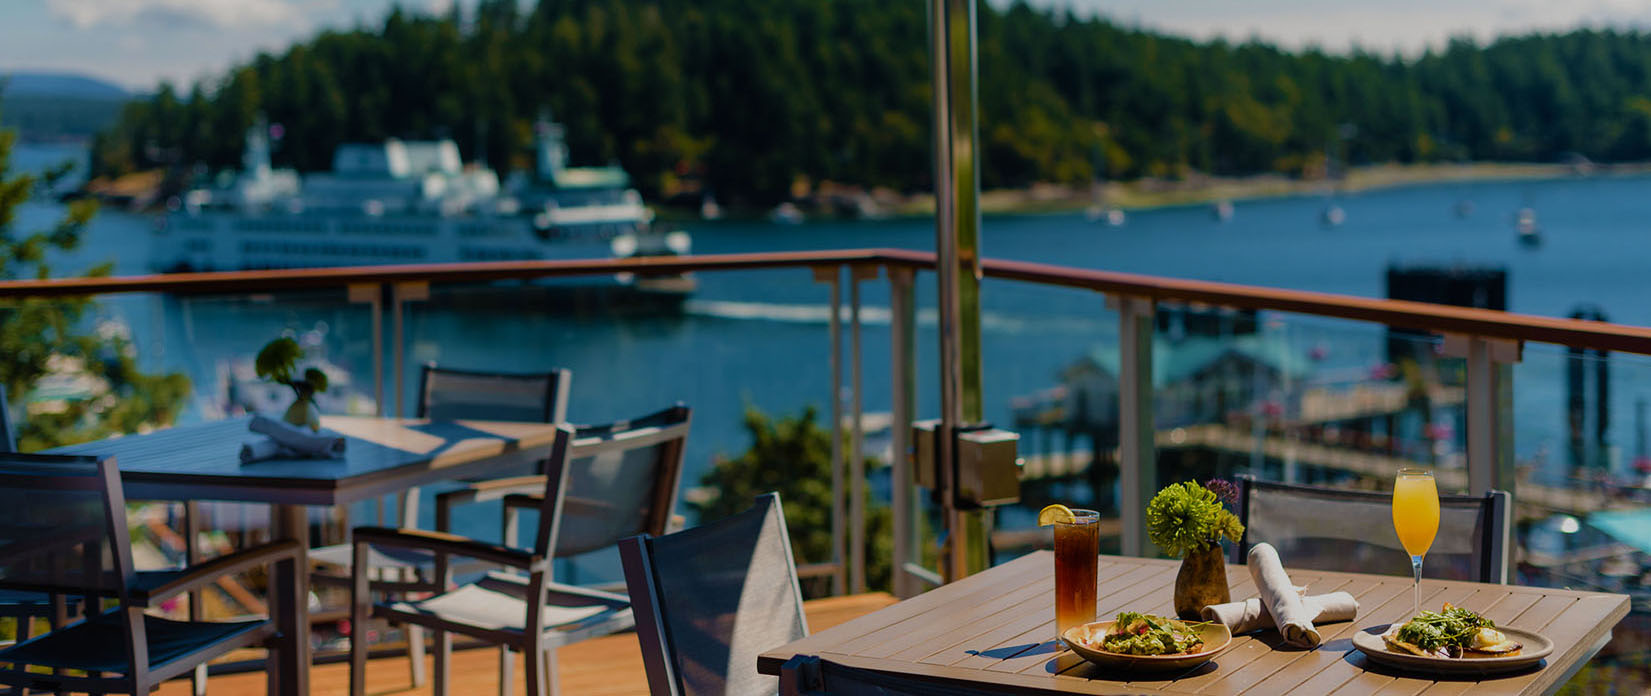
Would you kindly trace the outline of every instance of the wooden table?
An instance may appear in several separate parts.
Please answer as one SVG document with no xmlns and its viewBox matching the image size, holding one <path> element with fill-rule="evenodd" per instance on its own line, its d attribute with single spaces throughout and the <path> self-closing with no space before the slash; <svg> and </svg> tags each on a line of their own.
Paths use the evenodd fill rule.
<svg viewBox="0 0 1651 696">
<path fill-rule="evenodd" d="M 120 469 L 127 500 L 199 501 L 204 500 L 273 504 L 273 537 L 299 540 L 301 550 L 309 545 L 306 506 L 339 506 L 442 480 L 500 475 L 520 470 L 547 456 L 555 434 L 555 425 L 511 422 L 422 420 L 325 416 L 321 424 L 348 437 L 345 455 L 338 459 L 269 460 L 242 465 L 239 458 L 240 444 L 251 437 L 245 418 L 172 427 L 141 435 L 119 437 L 54 449 L 49 453 L 112 456 Z M 308 640 L 300 640 L 298 654 L 277 656 L 280 663 L 269 676 L 275 694 L 308 694 L 311 652 Z M 308 630 L 308 603 L 271 607 L 281 631 Z M 308 597 L 308 559 L 300 553 L 296 597 Z M 277 586 L 274 597 L 294 596 Z"/>
<path fill-rule="evenodd" d="M 1024 694 L 1196 693 L 1203 694 L 1349 694 L 1370 693 L 1439 694 L 1537 694 L 1554 692 L 1608 641 L 1612 628 L 1630 609 L 1627 596 L 1519 586 L 1431 580 L 1421 582 L 1422 606 L 1436 608 L 1446 602 L 1477 610 L 1498 623 L 1537 631 L 1555 641 L 1555 651 L 1540 669 L 1482 681 L 1429 679 L 1370 664 L 1352 647 L 1351 636 L 1357 628 L 1403 620 L 1413 612 L 1410 578 L 1313 571 L 1292 571 L 1291 578 L 1314 594 L 1345 590 L 1357 597 L 1361 608 L 1356 621 L 1319 626 L 1324 644 L 1312 651 L 1283 647 L 1276 630 L 1235 637 L 1233 646 L 1215 661 L 1185 673 L 1162 675 L 1111 675 L 1054 644 L 1052 555 L 1041 551 L 762 654 L 757 667 L 765 674 L 779 674 L 782 663 L 796 655 L 814 655 L 850 666 L 914 676 L 949 684 Z M 1102 556 L 1100 560 L 1098 618 L 1105 620 L 1123 609 L 1170 615 L 1177 561 Z M 1235 599 L 1257 596 L 1246 567 L 1228 567 L 1230 590 Z"/>
</svg>

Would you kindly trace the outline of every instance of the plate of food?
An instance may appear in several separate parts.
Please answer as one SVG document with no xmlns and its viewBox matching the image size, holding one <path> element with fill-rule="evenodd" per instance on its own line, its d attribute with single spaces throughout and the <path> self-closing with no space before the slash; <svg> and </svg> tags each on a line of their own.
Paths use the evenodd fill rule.
<svg viewBox="0 0 1651 696">
<path fill-rule="evenodd" d="M 1425 672 L 1485 674 L 1525 669 L 1542 661 L 1553 649 L 1553 643 L 1539 634 L 1512 627 L 1499 627 L 1491 620 L 1471 611 L 1446 603 L 1439 612 L 1425 610 L 1405 622 L 1361 629 L 1353 638 L 1354 646 L 1375 662 L 1398 668 Z"/>
<path fill-rule="evenodd" d="M 1062 638 L 1077 654 L 1098 665 L 1125 670 L 1168 670 L 1193 668 L 1216 657 L 1231 645 L 1231 634 L 1226 626 L 1216 622 L 1186 622 L 1176 619 L 1134 612 L 1121 612 L 1115 620 L 1090 623 L 1068 629 Z"/>
</svg>

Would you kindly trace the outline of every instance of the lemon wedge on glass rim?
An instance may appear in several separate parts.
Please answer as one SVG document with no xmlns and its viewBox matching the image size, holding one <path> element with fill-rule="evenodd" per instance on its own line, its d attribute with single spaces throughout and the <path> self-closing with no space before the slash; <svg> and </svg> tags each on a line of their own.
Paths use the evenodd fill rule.
<svg viewBox="0 0 1651 696">
<path fill-rule="evenodd" d="M 1045 507 L 1038 513 L 1038 522 L 1040 526 L 1047 526 L 1059 523 L 1073 523 L 1076 518 L 1075 513 L 1067 506 L 1060 504 L 1053 504 Z"/>
</svg>

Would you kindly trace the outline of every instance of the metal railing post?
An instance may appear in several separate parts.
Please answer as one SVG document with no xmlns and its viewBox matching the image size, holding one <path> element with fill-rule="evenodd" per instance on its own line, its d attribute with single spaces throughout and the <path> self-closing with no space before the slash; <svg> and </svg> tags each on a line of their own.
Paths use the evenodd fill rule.
<svg viewBox="0 0 1651 696">
<path fill-rule="evenodd" d="M 915 321 L 914 270 L 902 267 L 889 267 L 891 325 L 891 492 L 893 537 L 892 590 L 897 597 L 904 598 L 917 594 L 914 579 L 906 568 L 913 560 L 913 504 L 917 493 L 912 470 L 910 448 L 912 415 L 915 407 Z"/>
<path fill-rule="evenodd" d="M 1120 321 L 1119 384 L 1119 495 L 1122 531 L 1121 550 L 1125 556 L 1144 556 L 1152 551 L 1145 532 L 1145 507 L 1156 491 L 1156 460 L 1152 366 L 1155 305 L 1149 297 L 1119 297 L 1109 302 L 1118 312 Z"/>
<path fill-rule="evenodd" d="M 980 251 L 980 178 L 978 166 L 976 0 L 930 0 L 928 7 L 933 81 L 938 301 L 940 342 L 941 404 L 938 456 L 945 525 L 946 551 L 942 574 L 951 582 L 988 567 L 987 541 L 990 513 L 957 508 L 957 490 L 953 475 L 957 458 L 955 437 L 960 426 L 983 421 L 982 366 L 980 356 L 980 283 L 984 273 Z"/>
<path fill-rule="evenodd" d="M 1440 351 L 1443 356 L 1464 358 L 1466 363 L 1466 438 L 1469 494 L 1480 495 L 1494 489 L 1515 493 L 1515 472 L 1512 441 L 1512 365 L 1521 360 L 1522 346 L 1521 342 L 1447 333 Z"/>
<path fill-rule="evenodd" d="M 1466 358 L 1466 438 L 1469 494 L 1483 495 L 1492 490 L 1508 491 L 1510 510 L 1517 499 L 1515 465 L 1513 455 L 1512 390 L 1512 365 L 1521 359 L 1522 346 L 1521 342 L 1476 336 L 1446 335 L 1441 354 Z M 1513 553 L 1504 553 L 1499 575 L 1505 580 L 1508 576 Z M 1510 525 L 1503 530 L 1502 549 L 1512 549 L 1512 530 Z"/>
<path fill-rule="evenodd" d="M 849 488 L 850 534 L 850 586 L 853 594 L 866 593 L 866 519 L 865 514 L 866 498 L 865 463 L 863 448 L 864 431 L 863 418 L 863 382 L 861 332 L 861 281 L 876 279 L 880 270 L 878 266 L 852 266 L 850 270 L 850 328 L 851 386 L 852 392 Z"/>
<path fill-rule="evenodd" d="M 348 298 L 351 303 L 369 303 L 372 316 L 372 368 L 374 384 L 375 415 L 382 417 L 385 413 L 384 400 L 383 340 L 383 299 L 384 289 L 381 284 L 373 283 L 348 285 Z"/>
<path fill-rule="evenodd" d="M 843 485 L 842 416 L 841 310 L 841 269 L 837 266 L 813 268 L 815 281 L 830 284 L 830 307 L 828 325 L 830 348 L 829 360 L 831 376 L 830 413 L 831 423 L 831 444 L 830 454 L 832 498 L 831 520 L 832 534 L 832 594 L 843 595 L 846 585 L 845 550 L 846 542 Z"/>
<path fill-rule="evenodd" d="M 405 349 L 404 326 L 404 307 L 409 302 L 429 300 L 429 283 L 425 281 L 399 282 L 392 285 L 393 364 L 394 374 L 393 378 L 395 401 L 394 417 L 404 417 L 404 355 Z M 417 524 L 418 497 L 416 489 L 410 493 L 405 491 L 397 495 L 398 526 L 413 526 Z"/>
</svg>

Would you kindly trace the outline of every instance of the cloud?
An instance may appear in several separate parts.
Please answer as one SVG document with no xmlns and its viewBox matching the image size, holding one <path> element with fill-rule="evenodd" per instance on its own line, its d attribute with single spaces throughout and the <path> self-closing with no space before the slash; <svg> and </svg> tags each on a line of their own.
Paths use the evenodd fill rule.
<svg viewBox="0 0 1651 696">
<path fill-rule="evenodd" d="M 53 16 L 66 21 L 79 30 L 102 24 L 129 25 L 139 20 L 170 26 L 193 24 L 219 28 L 300 24 L 304 20 L 298 8 L 286 0 L 47 0 L 47 7 Z"/>
</svg>

